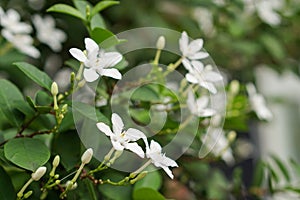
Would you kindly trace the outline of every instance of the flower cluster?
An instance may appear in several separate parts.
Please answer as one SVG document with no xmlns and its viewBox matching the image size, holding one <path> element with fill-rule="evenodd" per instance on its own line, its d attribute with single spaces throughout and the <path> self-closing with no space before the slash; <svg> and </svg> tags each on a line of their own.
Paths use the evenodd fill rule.
<svg viewBox="0 0 300 200">
<path fill-rule="evenodd" d="M 162 153 L 162 149 L 159 143 L 153 140 L 150 142 L 150 148 L 148 143 L 147 138 L 144 133 L 139 130 L 132 128 L 127 129 L 129 130 L 124 130 L 124 124 L 121 118 L 117 113 L 113 113 L 111 118 L 113 131 L 111 130 L 109 126 L 101 122 L 97 123 L 97 126 L 100 131 L 109 136 L 114 149 L 118 151 L 122 151 L 125 149 L 127 149 L 138 155 L 139 157 L 144 158 L 146 154 L 146 156 L 155 166 L 163 169 L 169 176 L 169 177 L 173 179 L 173 175 L 169 167 L 178 167 L 177 163 L 172 159 L 167 157 Z M 142 151 L 144 150 L 135 142 L 140 139 L 143 139 L 146 147 L 146 152 Z"/>
</svg>

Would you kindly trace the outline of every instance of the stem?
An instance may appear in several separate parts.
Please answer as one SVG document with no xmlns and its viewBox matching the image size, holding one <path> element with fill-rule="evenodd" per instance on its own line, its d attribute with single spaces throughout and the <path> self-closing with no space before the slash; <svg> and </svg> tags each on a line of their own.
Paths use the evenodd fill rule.
<svg viewBox="0 0 300 200">
<path fill-rule="evenodd" d="M 161 49 L 157 49 L 155 58 L 153 62 L 154 65 L 158 65 L 160 56 L 161 54 Z"/>
<path fill-rule="evenodd" d="M 26 189 L 33 181 L 33 180 L 31 177 L 25 184 L 22 188 L 17 194 L 18 199 L 19 198 L 23 197 L 23 194 Z"/>
<path fill-rule="evenodd" d="M 108 154 L 104 156 L 104 159 L 101 163 L 96 169 L 89 171 L 87 175 L 90 175 L 97 172 L 107 168 L 107 166 L 104 166 L 110 159 L 115 150 L 116 149 L 112 148 L 111 149 L 108 153 Z"/>
<path fill-rule="evenodd" d="M 138 174 L 144 170 L 145 168 L 151 164 L 152 160 L 151 159 L 149 160 L 143 165 L 138 169 L 135 171 L 131 173 L 129 177 L 132 178 L 133 178 Z"/>
<path fill-rule="evenodd" d="M 82 62 L 76 76 L 76 80 L 79 80 L 77 81 L 81 80 L 84 67 L 84 65 Z"/>
<path fill-rule="evenodd" d="M 74 183 L 75 183 L 81 172 L 85 164 L 83 163 L 81 163 L 81 164 L 75 175 L 71 181 Z"/>
<path fill-rule="evenodd" d="M 183 59 L 184 59 L 184 57 L 180 57 L 176 62 L 175 64 L 171 63 L 168 65 L 167 70 L 164 74 L 164 76 L 166 76 L 173 71 L 181 64 Z"/>
</svg>

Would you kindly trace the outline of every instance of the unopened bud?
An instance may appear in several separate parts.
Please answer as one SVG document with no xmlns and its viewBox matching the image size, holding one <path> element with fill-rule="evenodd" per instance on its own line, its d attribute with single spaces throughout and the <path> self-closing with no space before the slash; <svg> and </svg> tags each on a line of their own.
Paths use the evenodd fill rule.
<svg viewBox="0 0 300 200">
<path fill-rule="evenodd" d="M 30 197 L 33 193 L 33 191 L 32 190 L 28 191 L 28 192 L 24 194 L 24 199 L 26 199 Z"/>
<path fill-rule="evenodd" d="M 59 174 L 55 174 L 54 178 L 57 179 L 59 178 Z"/>
<path fill-rule="evenodd" d="M 229 91 L 230 89 L 230 93 L 233 95 L 237 95 L 238 94 L 240 89 L 240 85 L 239 81 L 235 80 L 233 80 L 232 82 L 231 80 Z"/>
<path fill-rule="evenodd" d="M 137 175 L 137 177 L 131 180 L 130 179 L 130 184 L 133 184 L 142 179 L 146 176 L 148 172 L 146 171 L 145 171 L 141 172 L 141 173 Z"/>
<path fill-rule="evenodd" d="M 72 181 L 67 181 L 66 183 L 66 187 L 70 189 L 68 190 L 73 190 L 77 188 L 78 184 L 77 186 L 77 182 L 73 183 Z"/>
<path fill-rule="evenodd" d="M 53 160 L 52 164 L 55 169 L 59 164 L 60 162 L 60 156 L 58 155 L 57 154 Z"/>
<path fill-rule="evenodd" d="M 41 180 L 40 179 L 46 172 L 47 168 L 43 166 L 41 167 L 39 167 L 33 174 L 32 172 L 31 178 L 35 181 Z"/>
<path fill-rule="evenodd" d="M 56 96 L 58 93 L 58 86 L 56 82 L 53 82 L 51 86 L 51 92 L 53 96 Z"/>
<path fill-rule="evenodd" d="M 230 131 L 227 136 L 229 142 L 233 142 L 236 138 L 236 134 L 237 135 L 235 131 Z"/>
<path fill-rule="evenodd" d="M 158 50 L 164 49 L 165 45 L 165 37 L 164 36 L 160 36 L 158 40 L 157 41 L 156 45 L 157 49 L 160 49 Z"/>
<path fill-rule="evenodd" d="M 81 158 L 82 163 L 87 164 L 91 161 L 93 155 L 93 151 L 92 148 L 90 148 L 86 150 L 83 154 Z"/>
</svg>

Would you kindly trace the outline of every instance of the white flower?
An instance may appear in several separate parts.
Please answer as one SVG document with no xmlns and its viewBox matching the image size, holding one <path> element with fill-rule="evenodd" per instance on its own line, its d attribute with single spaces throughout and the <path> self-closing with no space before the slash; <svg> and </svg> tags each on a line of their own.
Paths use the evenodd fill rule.
<svg viewBox="0 0 300 200">
<path fill-rule="evenodd" d="M 40 56 L 40 52 L 33 46 L 33 39 L 31 36 L 23 34 L 13 34 L 10 32 L 4 29 L 3 29 L 1 33 L 2 33 L 3 37 L 7 39 L 13 46 L 21 52 L 25 54 L 34 58 L 38 58 Z"/>
<path fill-rule="evenodd" d="M 153 140 L 152 140 L 150 144 L 150 149 L 147 142 L 146 145 L 146 157 L 151 159 L 151 161 L 156 167 L 160 167 L 161 168 L 167 173 L 169 177 L 173 179 L 174 175 L 173 177 L 172 171 L 168 168 L 171 167 L 178 167 L 177 163 L 173 160 L 165 156 L 166 155 L 162 153 L 162 149 L 159 143 L 158 143 Z"/>
<path fill-rule="evenodd" d="M 187 62 L 183 60 L 183 62 L 189 72 L 185 76 L 188 82 L 192 83 L 197 84 L 202 87 L 207 89 L 208 90 L 212 93 L 215 94 L 217 91 L 213 83 L 214 82 L 220 81 L 223 79 L 221 75 L 216 72 L 212 71 L 212 69 L 211 65 L 207 65 L 204 69 L 204 65 L 201 62 L 197 61 Z"/>
<path fill-rule="evenodd" d="M 210 9 L 205 8 L 201 7 L 198 7 L 194 9 L 193 14 L 193 18 L 197 21 L 198 25 L 204 33 L 206 36 L 211 37 L 215 35 L 216 31 L 215 26 L 214 28 L 213 18 L 213 14 Z"/>
<path fill-rule="evenodd" d="M 144 152 L 142 148 L 134 141 L 136 141 L 140 139 L 146 140 L 146 137 L 144 133 L 138 130 L 133 128 L 129 128 L 128 130 L 124 130 L 124 125 L 122 120 L 118 114 L 114 113 L 113 113 L 111 118 L 113 131 L 111 131 L 110 127 L 107 125 L 101 122 L 97 123 L 97 125 L 98 129 L 110 137 L 112 144 L 114 149 L 118 151 L 122 151 L 125 149 L 127 149 L 135 153 L 142 158 L 144 158 Z"/>
<path fill-rule="evenodd" d="M 30 25 L 23 22 L 20 22 L 20 16 L 18 12 L 16 10 L 12 9 L 7 10 L 6 14 L 0 6 L 0 23 L 3 28 L 4 29 L 14 34 L 20 34 L 27 33 L 25 34 L 31 33 L 32 29 L 32 28 Z"/>
<path fill-rule="evenodd" d="M 71 55 L 78 60 L 84 64 L 86 68 L 84 70 L 83 75 L 87 82 L 92 82 L 99 78 L 99 76 L 106 76 L 111 77 L 115 79 L 121 79 L 122 75 L 121 74 L 117 69 L 112 68 L 110 68 L 114 66 L 122 60 L 122 56 L 120 53 L 116 52 L 109 52 L 105 53 L 104 50 L 100 49 L 99 48 L 98 44 L 96 42 L 89 38 L 85 38 L 85 42 L 86 52 L 84 52 L 79 49 L 75 48 L 71 48 L 70 51 Z"/>
<path fill-rule="evenodd" d="M 207 108 L 207 107 L 209 103 L 209 97 L 207 96 L 201 96 L 200 98 L 196 99 L 192 91 L 190 90 L 188 94 L 187 103 L 187 105 L 192 114 L 193 114 L 199 117 L 208 117 L 213 115 L 216 114 L 216 111 L 210 108 Z"/>
<path fill-rule="evenodd" d="M 216 129 L 211 129 L 207 134 L 200 138 L 205 146 L 210 149 L 211 148 L 212 153 L 216 156 L 221 156 L 221 157 L 226 163 L 230 165 L 234 163 L 234 158 L 232 154 L 232 151 L 229 145 L 229 142 L 225 136 L 223 130 L 218 128 L 214 128 Z"/>
<path fill-rule="evenodd" d="M 189 44 L 189 39 L 187 33 L 184 31 L 182 34 L 180 40 L 179 38 L 179 43 L 180 51 L 181 51 L 184 58 L 183 61 L 186 61 L 182 63 L 186 68 L 186 63 L 189 63 L 189 60 L 196 60 L 205 58 L 209 56 L 210 55 L 206 52 L 200 51 L 202 49 L 203 45 L 203 41 L 202 39 L 198 39 L 194 40 Z"/>
<path fill-rule="evenodd" d="M 257 93 L 256 90 L 255 86 L 251 83 L 248 83 L 246 86 L 247 91 L 249 95 L 249 98 L 250 104 L 252 108 L 255 112 L 256 113 L 258 118 L 262 120 L 265 120 L 270 121 L 273 117 L 272 113 L 266 105 L 266 103 L 264 97 L 260 94 Z"/>
<path fill-rule="evenodd" d="M 43 166 L 41 167 L 39 167 L 35 172 L 31 174 L 31 178 L 35 181 L 41 180 L 40 179 L 41 177 L 44 176 L 45 172 L 46 173 L 47 168 Z"/>
<path fill-rule="evenodd" d="M 53 51 L 57 52 L 61 50 L 62 48 L 62 44 L 60 44 L 66 40 L 66 38 L 67 38 L 65 33 L 64 32 L 60 30 L 55 28 L 55 23 L 54 19 L 50 16 L 45 16 L 43 19 L 42 17 L 38 15 L 34 15 L 32 19 L 34 25 L 37 31 L 37 38 L 42 42 L 48 45 Z"/>
<path fill-rule="evenodd" d="M 88 164 L 91 160 L 93 156 L 93 150 L 94 149 L 90 148 L 86 150 L 83 154 L 81 158 L 81 162 L 84 164 Z"/>
<path fill-rule="evenodd" d="M 283 3 L 281 0 L 280 1 L 276 0 L 271 1 L 267 0 L 262 0 L 259 2 L 257 2 L 256 7 L 259 17 L 266 23 L 273 26 L 279 25 L 281 22 L 281 16 L 275 11 L 282 7 Z"/>
</svg>

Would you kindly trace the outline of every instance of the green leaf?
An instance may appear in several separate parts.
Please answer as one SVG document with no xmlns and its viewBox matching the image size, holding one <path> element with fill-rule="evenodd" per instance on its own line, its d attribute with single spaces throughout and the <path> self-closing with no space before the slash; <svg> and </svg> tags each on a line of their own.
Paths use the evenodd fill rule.
<svg viewBox="0 0 300 200">
<path fill-rule="evenodd" d="M 0 167 L 0 199 L 3 200 L 15 200 L 16 198 L 16 194 L 13 187 L 12 182 L 9 176 L 1 166 Z"/>
<path fill-rule="evenodd" d="M 4 153 L 6 158 L 13 163 L 18 166 L 28 170 L 34 171 L 39 167 L 43 165 L 47 162 L 50 157 L 50 152 L 46 145 L 41 141 L 37 139 L 27 138 L 17 138 L 9 141 L 4 145 Z"/>
<path fill-rule="evenodd" d="M 70 6 L 65 4 L 56 4 L 52 6 L 48 9 L 47 8 L 47 12 L 55 12 L 67 14 L 83 20 L 84 21 L 86 20 L 84 15 L 79 11 L 73 7 Z"/>
<path fill-rule="evenodd" d="M 99 1 L 101 2 L 97 3 L 91 11 L 91 17 L 92 17 L 99 12 L 113 5 L 119 4 L 119 2 L 117 1 Z"/>
<path fill-rule="evenodd" d="M 162 183 L 162 178 L 159 172 L 157 171 L 154 171 L 150 172 L 142 179 L 137 182 L 134 186 L 134 191 L 139 189 L 142 188 L 151 188 L 155 190 L 157 190 L 161 187 Z"/>
<path fill-rule="evenodd" d="M 80 162 L 80 153 L 81 155 L 80 148 L 80 140 L 76 131 L 70 131 L 68 132 L 64 132 L 59 134 L 59 136 L 54 138 L 52 145 L 53 153 L 56 154 L 60 155 L 62 165 L 65 167 L 67 171 L 71 170 L 74 166 Z"/>
<path fill-rule="evenodd" d="M 123 41 L 118 39 L 113 33 L 103 28 L 97 27 L 92 30 L 91 35 L 92 39 L 97 43 L 101 45 L 102 48 L 108 48 L 116 45 Z"/>
<path fill-rule="evenodd" d="M 165 199 L 164 196 L 157 191 L 151 188 L 141 188 L 133 192 L 133 200 L 163 200 Z"/>
<path fill-rule="evenodd" d="M 30 64 L 23 62 L 17 62 L 13 64 L 15 65 L 28 77 L 42 87 L 48 90 L 49 91 L 51 91 L 52 80 L 51 79 L 48 75 L 40 70 L 36 67 Z"/>
<path fill-rule="evenodd" d="M 12 125 L 19 127 L 20 126 L 22 122 L 22 118 L 16 109 L 16 105 L 15 107 L 16 102 L 20 101 L 24 101 L 22 94 L 16 86 L 10 82 L 4 79 L 0 79 L 0 109 L 2 112 Z"/>
<path fill-rule="evenodd" d="M 258 161 L 258 163 L 256 165 L 254 172 L 253 180 L 252 184 L 255 186 L 259 187 L 262 186 L 263 181 L 265 177 L 264 176 L 264 171 L 265 165 L 262 161 Z"/>
<path fill-rule="evenodd" d="M 285 57 L 285 53 L 284 48 L 280 41 L 280 40 L 273 36 L 268 34 L 265 34 L 261 36 L 260 40 L 267 50 L 271 55 L 274 58 L 278 60 L 280 60 L 284 58 Z"/>
<path fill-rule="evenodd" d="M 108 124 L 110 123 L 110 120 L 109 120 L 98 110 L 94 107 L 90 105 L 84 103 L 78 102 L 73 102 L 72 106 L 73 112 L 82 115 L 84 117 L 94 121 L 101 122 Z"/>
<path fill-rule="evenodd" d="M 133 100 L 148 101 L 159 101 L 160 99 L 158 93 L 152 88 L 148 85 L 143 85 L 135 90 L 130 98 Z"/>
</svg>

